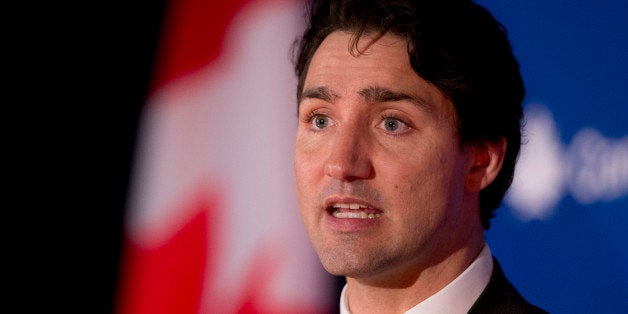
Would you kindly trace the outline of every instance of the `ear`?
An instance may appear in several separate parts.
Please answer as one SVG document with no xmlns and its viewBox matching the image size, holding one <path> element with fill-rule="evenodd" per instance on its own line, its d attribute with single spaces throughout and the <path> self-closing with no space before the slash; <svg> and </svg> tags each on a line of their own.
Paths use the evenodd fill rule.
<svg viewBox="0 0 628 314">
<path fill-rule="evenodd" d="M 507 143 L 505 138 L 501 138 L 500 140 L 492 142 L 486 142 L 478 144 L 474 144 L 470 149 L 470 165 L 464 188 L 471 192 L 478 192 L 492 183 L 499 173 L 501 169 L 506 151 Z"/>
</svg>

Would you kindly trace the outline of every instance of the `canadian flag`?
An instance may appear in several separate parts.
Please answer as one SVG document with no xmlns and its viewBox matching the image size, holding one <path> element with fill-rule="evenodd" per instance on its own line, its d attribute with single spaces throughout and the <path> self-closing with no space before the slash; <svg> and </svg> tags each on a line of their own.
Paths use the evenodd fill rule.
<svg viewBox="0 0 628 314">
<path fill-rule="evenodd" d="M 338 301 L 329 297 L 334 282 L 321 267 L 309 243 L 299 218 L 294 189 L 292 151 L 293 139 L 296 128 L 296 80 L 291 61 L 291 46 L 303 28 L 304 5 L 301 1 L 259 0 L 215 1 L 211 0 L 172 0 L 168 6 L 155 72 L 154 83 L 142 113 L 125 226 L 125 238 L 116 308 L 117 313 L 326 313 Z"/>
</svg>

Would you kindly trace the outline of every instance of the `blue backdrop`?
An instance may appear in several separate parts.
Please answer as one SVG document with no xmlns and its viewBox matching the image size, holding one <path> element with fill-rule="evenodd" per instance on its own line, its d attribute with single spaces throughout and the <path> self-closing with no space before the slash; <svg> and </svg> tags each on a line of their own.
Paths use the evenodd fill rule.
<svg viewBox="0 0 628 314">
<path fill-rule="evenodd" d="M 479 4 L 488 8 L 507 28 L 522 69 L 527 91 L 525 106 L 527 114 L 526 142 L 516 180 L 487 235 L 487 240 L 511 280 L 526 298 L 554 313 L 628 313 L 628 235 L 626 227 L 628 220 L 628 0 L 603 1 L 531 0 L 477 0 Z"/>
</svg>

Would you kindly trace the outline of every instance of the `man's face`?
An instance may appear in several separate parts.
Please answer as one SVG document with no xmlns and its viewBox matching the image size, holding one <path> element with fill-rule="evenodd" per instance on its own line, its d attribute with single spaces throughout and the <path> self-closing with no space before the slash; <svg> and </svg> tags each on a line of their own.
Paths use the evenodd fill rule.
<svg viewBox="0 0 628 314">
<path fill-rule="evenodd" d="M 351 34 L 335 31 L 325 39 L 314 55 L 308 70 L 299 107 L 299 120 L 295 146 L 295 171 L 297 194 L 302 219 L 314 246 L 324 266 L 330 273 L 356 278 L 375 278 L 401 274 L 417 267 L 427 267 L 441 261 L 461 247 L 472 228 L 480 224 L 478 211 L 467 205 L 472 202 L 465 190 L 465 181 L 472 163 L 468 149 L 461 149 L 454 124 L 455 111 L 451 102 L 435 87 L 418 76 L 410 66 L 406 41 L 389 33 L 374 41 L 368 37 L 361 38 L 358 46 L 362 53 L 356 57 L 348 50 Z"/>
</svg>

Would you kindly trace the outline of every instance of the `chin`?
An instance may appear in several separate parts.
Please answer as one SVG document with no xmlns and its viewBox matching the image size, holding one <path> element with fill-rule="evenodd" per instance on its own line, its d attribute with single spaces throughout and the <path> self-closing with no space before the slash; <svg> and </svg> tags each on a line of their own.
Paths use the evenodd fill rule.
<svg viewBox="0 0 628 314">
<path fill-rule="evenodd" d="M 319 258 L 326 271 L 331 274 L 337 276 L 345 276 L 355 278 L 376 273 L 386 264 L 383 260 L 373 259 L 373 256 L 365 256 L 362 254 L 354 254 L 356 253 L 345 250 L 340 252 L 336 251 L 333 252 L 319 253 Z"/>
<path fill-rule="evenodd" d="M 336 263 L 330 263 L 322 262 L 324 269 L 330 274 L 336 276 L 344 276 L 353 278 L 356 277 L 361 277 L 364 273 L 368 273 L 363 269 L 355 265 L 347 265 L 345 262 L 342 266 Z"/>
</svg>

